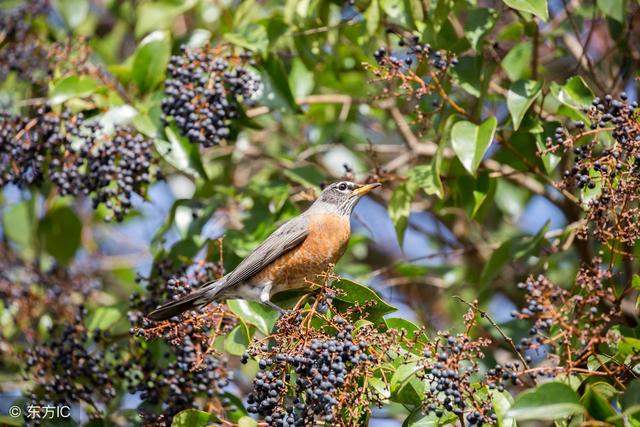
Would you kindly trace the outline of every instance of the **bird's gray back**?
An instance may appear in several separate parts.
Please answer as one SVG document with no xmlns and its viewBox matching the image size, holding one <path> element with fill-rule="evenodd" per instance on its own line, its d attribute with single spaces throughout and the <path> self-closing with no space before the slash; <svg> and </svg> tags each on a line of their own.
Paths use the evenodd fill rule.
<svg viewBox="0 0 640 427">
<path fill-rule="evenodd" d="M 279 257 L 297 246 L 303 242 L 307 236 L 308 232 L 309 222 L 307 215 L 303 214 L 286 222 L 277 229 L 256 248 L 231 272 L 225 278 L 224 289 L 243 282 L 249 279 Z"/>
</svg>

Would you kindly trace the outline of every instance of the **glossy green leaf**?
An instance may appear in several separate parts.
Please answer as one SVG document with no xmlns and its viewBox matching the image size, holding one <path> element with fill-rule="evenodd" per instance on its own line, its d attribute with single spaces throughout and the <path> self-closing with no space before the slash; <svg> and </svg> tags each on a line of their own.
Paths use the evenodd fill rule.
<svg viewBox="0 0 640 427">
<path fill-rule="evenodd" d="M 583 413 L 585 409 L 581 404 L 578 394 L 568 386 L 562 383 L 556 382 L 549 382 L 540 385 L 532 390 L 526 390 L 517 396 L 514 403 L 509 410 L 506 415 L 519 421 L 526 420 L 556 420 Z"/>
<path fill-rule="evenodd" d="M 451 139 L 452 147 L 456 155 L 464 167 L 471 175 L 475 175 L 477 169 L 490 145 L 493 140 L 497 125 L 497 121 L 495 117 L 491 117 L 479 126 L 467 121 L 461 121 L 454 124 L 451 131 Z"/>
<path fill-rule="evenodd" d="M 178 133 L 177 129 L 173 127 L 166 127 L 165 131 L 168 141 L 160 139 L 155 139 L 154 142 L 156 149 L 163 158 L 170 164 L 179 170 L 195 178 L 200 177 L 206 180 L 208 179 L 201 160 L 199 150 L 199 146 L 190 142 L 187 138 Z"/>
<path fill-rule="evenodd" d="M 514 81 L 525 78 L 531 74 L 532 46 L 530 42 L 521 42 L 513 47 L 502 60 L 501 65 L 510 80 Z"/>
<path fill-rule="evenodd" d="M 547 0 L 503 0 L 506 5 L 514 9 L 533 14 L 539 17 L 544 21 L 548 20 L 549 16 L 548 9 Z"/>
<path fill-rule="evenodd" d="M 405 232 L 408 224 L 409 217 L 411 210 L 411 205 L 417 189 L 416 185 L 410 180 L 409 180 L 395 188 L 388 205 L 388 210 L 391 220 L 394 225 L 397 237 L 400 247 L 403 246 Z"/>
<path fill-rule="evenodd" d="M 416 377 L 415 373 L 422 368 L 415 363 L 412 362 L 399 365 L 401 366 L 397 367 L 390 380 L 391 396 L 391 400 L 398 403 L 418 405 L 420 404 L 424 391 L 425 384 Z"/>
<path fill-rule="evenodd" d="M 357 283 L 347 279 L 341 279 L 333 282 L 333 288 L 341 290 L 336 296 L 337 300 L 349 303 L 370 304 L 373 302 L 373 305 L 367 307 L 365 312 L 369 313 L 369 320 L 379 318 L 387 314 L 397 311 L 397 308 L 392 306 L 387 303 L 373 290 L 367 286 Z"/>
<path fill-rule="evenodd" d="M 92 77 L 72 75 L 58 82 L 51 91 L 50 98 L 51 104 L 59 104 L 73 98 L 79 98 L 87 96 L 95 92 L 98 86 Z"/>
<path fill-rule="evenodd" d="M 290 112 L 299 113 L 300 109 L 293 96 L 289 83 L 288 77 L 280 60 L 275 54 L 269 54 L 263 62 L 263 69 L 262 78 L 264 86 L 263 91 L 264 95 L 260 103 L 275 109 L 283 109 Z"/>
<path fill-rule="evenodd" d="M 3 230 L 8 239 L 18 244 L 24 248 L 28 248 L 32 246 L 33 240 L 35 217 L 30 202 L 25 201 L 9 206 L 3 210 Z"/>
<path fill-rule="evenodd" d="M 464 34 L 475 51 L 482 51 L 482 42 L 484 35 L 492 30 L 496 23 L 497 17 L 497 13 L 494 9 L 486 8 L 472 8 L 469 12 L 464 22 Z"/>
<path fill-rule="evenodd" d="M 616 415 L 616 412 L 607 398 L 603 395 L 595 388 L 588 384 L 582 396 L 581 401 L 582 404 L 586 409 L 590 416 L 597 420 L 604 421 L 611 417 Z"/>
<path fill-rule="evenodd" d="M 516 427 L 516 423 L 515 419 L 506 416 L 507 412 L 513 403 L 514 399 L 508 391 L 499 392 L 497 389 L 489 390 L 489 395 L 493 405 L 494 411 L 497 417 L 498 427 Z"/>
<path fill-rule="evenodd" d="M 144 38 L 136 50 L 133 61 L 133 67 L 132 78 L 142 93 L 148 93 L 153 89 L 164 79 L 165 71 L 169 61 L 171 52 L 171 40 L 170 36 L 167 32 L 159 31 L 155 31 Z"/>
<path fill-rule="evenodd" d="M 401 427 L 434 427 L 454 425 L 458 419 L 456 415 L 448 412 L 441 417 L 438 417 L 435 413 L 423 414 L 421 408 L 417 408 L 406 418 Z"/>
<path fill-rule="evenodd" d="M 597 0 L 596 4 L 599 10 L 606 16 L 618 22 L 623 23 L 625 15 L 625 0 Z"/>
<path fill-rule="evenodd" d="M 590 105 L 594 98 L 593 93 L 581 76 L 574 76 L 569 79 L 561 89 L 558 95 L 558 99 L 563 103 L 573 108 L 583 108 Z"/>
<path fill-rule="evenodd" d="M 40 223 L 38 228 L 38 232 L 41 239 L 47 252 L 55 258 L 59 262 L 64 265 L 68 264 L 73 258 L 81 243 L 81 236 L 82 224 L 73 209 L 67 206 L 61 206 L 48 211 Z"/>
<path fill-rule="evenodd" d="M 480 97 L 482 92 L 481 74 L 477 72 L 481 65 L 482 58 L 468 55 L 464 55 L 459 58 L 457 63 L 451 70 L 451 72 L 460 87 L 470 94 L 475 97 Z"/>
<path fill-rule="evenodd" d="M 114 307 L 99 307 L 90 312 L 86 322 L 87 324 L 87 328 L 91 331 L 95 331 L 96 329 L 103 330 L 107 330 L 117 322 L 122 316 L 122 315 L 118 309 Z"/>
<path fill-rule="evenodd" d="M 214 415 L 204 411 L 193 409 L 188 409 L 180 412 L 174 416 L 172 422 L 171 427 L 203 427 L 211 423 L 215 422 L 219 422 L 219 419 Z"/>
<path fill-rule="evenodd" d="M 542 82 L 519 80 L 512 84 L 507 94 L 507 107 L 510 113 L 513 122 L 514 130 L 518 129 L 526 113 L 536 99 L 541 94 Z"/>
<path fill-rule="evenodd" d="M 371 388 L 376 391 L 380 398 L 384 399 L 388 399 L 391 395 L 389 387 L 384 381 L 379 378 L 375 377 L 368 378 L 368 382 Z"/>
<path fill-rule="evenodd" d="M 547 173 L 551 173 L 561 161 L 562 157 L 554 153 L 548 152 L 540 155 L 540 157 Z M 536 134 L 536 145 L 538 149 L 542 154 L 547 148 L 544 143 L 545 137 L 543 134 Z"/>
<path fill-rule="evenodd" d="M 393 329 L 400 331 L 404 331 L 405 335 L 409 340 L 413 340 L 417 335 L 418 332 L 420 332 L 420 328 L 415 324 L 408 320 L 401 318 L 393 317 L 395 318 L 386 318 L 385 322 L 388 328 Z"/>
<path fill-rule="evenodd" d="M 428 195 L 436 195 L 441 198 L 444 196 L 444 192 L 440 178 L 435 172 L 432 165 L 419 165 L 412 168 L 409 172 L 409 178 L 418 188 L 422 190 Z"/>
<path fill-rule="evenodd" d="M 237 31 L 224 34 L 224 38 L 230 43 L 248 50 L 262 53 L 266 53 L 269 43 L 269 39 L 266 28 L 262 25 L 254 23 L 250 23 L 243 26 Z"/>
<path fill-rule="evenodd" d="M 225 351 L 231 354 L 236 355 L 242 355 L 246 350 L 249 344 L 250 338 L 246 333 L 246 329 L 243 325 L 239 324 L 232 329 L 225 338 L 224 345 Z"/>
<path fill-rule="evenodd" d="M 255 326 L 262 334 L 266 335 L 270 334 L 279 316 L 279 313 L 273 309 L 257 302 L 244 300 L 228 300 L 227 304 L 230 310 L 237 315 L 247 323 Z"/>
</svg>

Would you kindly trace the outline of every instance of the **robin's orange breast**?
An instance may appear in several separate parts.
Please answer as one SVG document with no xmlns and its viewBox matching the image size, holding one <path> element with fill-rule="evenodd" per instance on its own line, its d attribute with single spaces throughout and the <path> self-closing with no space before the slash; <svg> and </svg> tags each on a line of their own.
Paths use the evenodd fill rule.
<svg viewBox="0 0 640 427">
<path fill-rule="evenodd" d="M 254 277 L 259 280 L 263 279 L 270 280 L 273 284 L 273 294 L 290 289 L 301 288 L 310 286 L 304 280 L 317 281 L 317 276 L 327 271 L 331 264 L 335 264 L 342 255 L 347 246 L 350 235 L 350 223 L 348 217 L 331 214 L 317 214 L 310 217 L 308 234 L 303 243 L 285 254 L 270 264 Z"/>
</svg>

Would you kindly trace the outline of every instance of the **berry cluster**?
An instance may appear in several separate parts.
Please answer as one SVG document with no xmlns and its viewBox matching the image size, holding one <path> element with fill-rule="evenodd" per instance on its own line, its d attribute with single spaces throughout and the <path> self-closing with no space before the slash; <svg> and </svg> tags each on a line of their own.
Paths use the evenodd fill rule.
<svg viewBox="0 0 640 427">
<path fill-rule="evenodd" d="M 617 99 L 610 95 L 594 99 L 592 105 L 584 111 L 590 122 L 589 127 L 582 121 L 573 122 L 570 126 L 557 128 L 554 138 L 546 138 L 547 151 L 554 152 L 560 149 L 572 150 L 575 156 L 573 166 L 565 171 L 560 187 L 565 188 L 576 187 L 582 190 L 592 190 L 585 193 L 586 204 L 589 208 L 587 218 L 589 226 L 583 230 L 582 237 L 584 238 L 590 228 L 597 239 L 606 243 L 614 240 L 632 246 L 640 237 L 640 111 L 636 102 L 629 102 L 628 96 L 622 92 Z M 614 141 L 611 145 L 602 137 L 601 133 L 610 133 Z"/>
<path fill-rule="evenodd" d="M 437 339 L 427 343 L 423 351 L 423 359 L 421 363 L 423 370 L 421 376 L 426 380 L 427 386 L 425 393 L 425 410 L 442 418 L 446 412 L 455 414 L 459 418 L 464 417 L 468 426 L 480 426 L 486 424 L 495 424 L 497 420 L 490 398 L 479 396 L 473 383 L 479 375 L 479 362 L 484 358 L 483 349 L 490 344 L 490 340 L 483 338 L 474 340 L 469 337 L 468 332 L 475 323 L 475 311 L 470 310 L 465 317 L 467 332 L 454 335 L 447 332 L 438 332 Z"/>
<path fill-rule="evenodd" d="M 72 274 L 63 268 L 57 267 L 44 271 L 27 265 L 12 251 L 4 244 L 0 244 L 0 299 L 4 307 L 4 327 L 0 329 L 0 359 L 7 361 L 19 358 L 22 347 L 32 345 L 38 340 L 41 320 L 44 315 L 61 322 L 73 318 L 77 310 L 77 300 L 91 299 L 100 287 L 100 283 L 96 280 L 81 274 Z"/>
<path fill-rule="evenodd" d="M 35 16 L 47 14 L 50 8 L 49 1 L 45 0 L 24 1 L 14 8 L 0 7 L 0 81 L 4 81 L 10 73 L 16 73 L 21 80 L 32 82 L 43 82 L 43 78 L 48 76 L 51 70 L 48 58 L 48 51 L 41 43 L 33 31 L 32 22 Z"/>
<path fill-rule="evenodd" d="M 117 221 L 121 221 L 132 206 L 133 193 L 144 195 L 147 184 L 151 181 L 152 142 L 126 128 L 117 128 L 111 136 L 104 133 L 98 122 L 87 123 L 81 113 L 74 115 L 67 111 L 57 114 L 44 107 L 37 111 L 37 118 L 32 119 L 0 112 L 0 187 L 11 183 L 21 187 L 32 185 L 41 186 L 48 177 L 62 195 L 91 195 L 94 209 L 103 204 L 110 210 Z"/>
<path fill-rule="evenodd" d="M 261 81 L 257 75 L 245 68 L 246 65 L 254 65 L 249 54 L 231 55 L 221 55 L 220 50 L 208 47 L 192 49 L 184 47 L 181 55 L 172 57 L 167 68 L 168 76 L 165 85 L 165 97 L 162 102 L 163 119 L 166 123 L 171 116 L 182 134 L 192 142 L 208 147 L 220 144 L 232 137 L 232 122 L 240 117 L 243 104 L 251 104 L 261 89 Z"/>
<path fill-rule="evenodd" d="M 450 67 L 457 64 L 457 58 L 449 52 L 438 50 L 433 50 L 429 44 L 420 43 L 419 37 L 415 36 L 409 39 L 401 38 L 399 42 L 402 51 L 397 53 L 390 52 L 387 47 L 380 47 L 373 53 L 377 66 L 366 64 L 372 71 L 375 77 L 374 81 L 398 81 L 402 92 L 409 98 L 419 99 L 435 92 L 443 95 L 442 82 Z M 393 96 L 398 94 L 390 93 L 385 88 L 385 94 Z"/>
<path fill-rule="evenodd" d="M 29 350 L 26 357 L 26 366 L 33 375 L 37 385 L 32 394 L 31 398 L 34 403 L 41 402 L 43 406 L 53 403 L 71 404 L 77 402 L 83 402 L 92 406 L 95 411 L 99 412 L 98 404 L 104 404 L 116 396 L 117 388 L 113 381 L 116 363 L 112 358 L 106 357 L 109 337 L 108 332 L 99 330 L 89 331 L 84 323 L 87 310 L 80 306 L 72 322 L 63 326 L 61 330 L 54 328 L 49 329 L 50 340 Z"/>
<path fill-rule="evenodd" d="M 131 334 L 149 340 L 160 338 L 170 345 L 163 357 L 164 361 L 153 357 L 147 348 L 143 349 L 139 340 L 135 340 L 136 358 L 129 363 L 125 371 L 129 380 L 131 392 L 138 392 L 145 402 L 154 405 L 162 404 L 159 414 L 148 411 L 143 414 L 146 423 L 162 424 L 170 421 L 175 414 L 186 408 L 206 408 L 204 399 L 219 398 L 223 389 L 232 378 L 232 372 L 227 371 L 225 359 L 217 355 L 213 346 L 215 337 L 227 334 L 235 323 L 226 316 L 223 306 L 213 304 L 193 312 L 182 314 L 180 322 L 154 322 L 145 318 L 144 314 L 168 299 L 178 298 L 187 294 L 196 287 L 221 275 L 221 271 L 217 265 L 207 262 L 197 263 L 188 267 L 176 268 L 168 259 L 155 262 L 150 278 L 139 276 L 136 281 L 145 286 L 147 293 L 143 296 L 137 293 L 133 294 L 130 299 L 129 319 L 132 325 Z M 221 406 L 225 403 L 220 398 Z"/>
<path fill-rule="evenodd" d="M 248 411 L 259 414 L 269 426 L 313 426 L 321 422 L 339 425 L 360 425 L 370 412 L 370 405 L 382 403 L 378 392 L 368 388 L 362 379 L 371 375 L 383 362 L 377 350 L 386 343 L 369 328 L 356 328 L 339 314 L 327 320 L 333 333 L 326 333 L 313 329 L 307 329 L 304 338 L 300 336 L 301 325 L 306 321 L 298 310 L 283 316 L 277 324 L 277 333 L 271 336 L 275 343 L 270 347 L 265 343 L 254 346 L 241 360 L 245 364 L 250 355 L 259 359 L 258 365 L 260 369 L 253 382 L 253 391 L 248 397 Z"/>
<path fill-rule="evenodd" d="M 519 352 L 527 355 L 526 360 L 530 363 L 532 355 L 534 359 L 547 356 L 552 363 L 519 371 L 530 376 L 553 376 L 561 372 L 571 373 L 575 371 L 582 372 L 587 368 L 589 359 L 598 359 L 605 348 L 613 346 L 616 340 L 615 331 L 611 330 L 612 320 L 621 314 L 615 291 L 610 282 L 612 273 L 597 267 L 601 260 L 595 260 L 594 267 L 582 267 L 576 277 L 575 292 L 570 292 L 555 285 L 544 276 L 532 277 L 518 287 L 526 291 L 527 307 L 512 313 L 513 317 L 530 320 L 532 324 L 528 337 L 522 338 L 516 347 Z M 610 375 L 622 376 L 627 372 L 624 364 L 612 359 L 602 360 L 602 369 Z M 566 349 L 581 349 L 572 352 Z M 598 374 L 594 369 L 593 374 Z"/>
</svg>

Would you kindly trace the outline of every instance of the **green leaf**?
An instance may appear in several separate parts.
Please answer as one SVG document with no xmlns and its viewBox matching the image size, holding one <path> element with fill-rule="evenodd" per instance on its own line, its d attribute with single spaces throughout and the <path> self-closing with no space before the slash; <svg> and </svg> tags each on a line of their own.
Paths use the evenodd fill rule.
<svg viewBox="0 0 640 427">
<path fill-rule="evenodd" d="M 436 174 L 432 165 L 418 165 L 411 169 L 409 173 L 409 178 L 418 188 L 423 190 L 428 195 L 436 195 L 440 198 L 442 198 L 444 194 L 440 177 Z"/>
<path fill-rule="evenodd" d="M 640 379 L 634 379 L 627 387 L 623 395 L 619 399 L 621 407 L 623 414 L 639 422 L 640 422 Z"/>
<path fill-rule="evenodd" d="M 336 295 L 336 300 L 346 302 L 351 304 L 356 303 L 364 304 L 373 302 L 374 304 L 366 308 L 366 312 L 369 313 L 369 320 L 380 318 L 386 314 L 397 311 L 397 308 L 390 305 L 380 298 L 376 292 L 367 286 L 357 283 L 347 279 L 341 279 L 333 282 L 333 288 L 341 290 L 345 292 Z"/>
<path fill-rule="evenodd" d="M 135 30 L 135 35 L 139 37 L 153 30 L 162 30 L 169 29 L 175 21 L 176 17 L 194 7 L 199 2 L 196 0 L 182 0 L 178 1 L 166 0 L 147 2 L 141 2 L 136 14 L 137 20 Z"/>
<path fill-rule="evenodd" d="M 533 390 L 527 390 L 518 395 L 514 403 L 509 410 L 506 415 L 519 421 L 524 420 L 554 420 L 561 419 L 584 412 L 584 407 L 580 404 L 580 400 L 578 394 L 568 386 L 562 383 L 556 382 L 549 382 L 540 385 Z"/>
<path fill-rule="evenodd" d="M 558 99 L 564 104 L 576 109 L 587 107 L 590 105 L 594 98 L 593 93 L 580 76 L 574 76 L 569 79 L 561 89 L 558 95 Z"/>
<path fill-rule="evenodd" d="M 165 71 L 169 61 L 171 52 L 171 39 L 168 32 L 160 31 L 155 31 L 144 38 L 134 53 L 132 77 L 134 81 L 142 93 L 148 93 L 158 85 L 164 78 Z"/>
<path fill-rule="evenodd" d="M 154 144 L 159 154 L 170 164 L 178 169 L 194 178 L 199 176 L 204 179 L 208 180 L 207 176 L 201 161 L 198 144 L 191 143 L 187 138 L 183 136 L 173 127 L 165 127 L 165 133 L 169 141 L 168 142 L 161 139 L 155 139 Z"/>
<path fill-rule="evenodd" d="M 59 262 L 65 265 L 71 261 L 80 245 L 81 241 L 81 237 L 82 223 L 73 210 L 67 206 L 63 206 L 49 210 L 38 226 L 38 233 L 44 245 L 45 250 Z"/>
<path fill-rule="evenodd" d="M 486 8 L 473 8 L 468 14 L 464 23 L 464 32 L 465 36 L 475 51 L 482 51 L 482 43 L 483 36 L 492 30 L 496 23 L 497 13 L 494 9 Z"/>
<path fill-rule="evenodd" d="M 390 390 L 386 383 L 379 378 L 375 377 L 371 377 L 367 380 L 371 388 L 376 391 L 379 396 L 383 399 L 388 399 L 391 395 Z"/>
<path fill-rule="evenodd" d="M 412 362 L 402 364 L 396 369 L 392 376 L 390 381 L 391 395 L 392 400 L 399 403 L 419 405 L 421 402 L 423 397 L 425 384 L 416 377 L 415 373 L 423 368 Z"/>
<path fill-rule="evenodd" d="M 596 4 L 598 8 L 604 15 L 618 22 L 623 23 L 625 15 L 625 4 L 624 0 L 597 0 Z"/>
<path fill-rule="evenodd" d="M 89 13 L 90 5 L 88 0 L 55 0 L 55 6 L 60 12 L 66 24 L 71 28 L 75 28 L 84 23 Z"/>
<path fill-rule="evenodd" d="M 519 80 L 512 84 L 507 94 L 507 107 L 511 115 L 514 127 L 514 131 L 518 129 L 526 113 L 533 103 L 539 96 L 541 92 L 542 84 L 541 82 Z"/>
<path fill-rule="evenodd" d="M 482 85 L 480 79 L 481 75 L 477 70 L 481 68 L 482 58 L 466 55 L 459 58 L 458 64 L 451 68 L 452 75 L 453 75 L 460 87 L 473 96 L 477 98 L 481 96 L 482 90 Z"/>
<path fill-rule="evenodd" d="M 80 76 L 72 75 L 56 83 L 51 92 L 50 101 L 53 104 L 59 104 L 73 98 L 79 98 L 87 96 L 95 92 L 98 86 L 96 82 L 91 77 L 85 76 Z"/>
<path fill-rule="evenodd" d="M 234 32 L 229 32 L 224 34 L 224 38 L 231 43 L 249 50 L 264 53 L 266 52 L 269 46 L 269 39 L 266 27 L 265 26 L 252 22 L 243 26 L 238 30 Z"/>
<path fill-rule="evenodd" d="M 365 12 L 364 16 L 366 23 L 367 32 L 371 37 L 376 33 L 379 27 L 380 21 L 380 7 L 379 0 L 372 0 L 369 6 Z"/>
<path fill-rule="evenodd" d="M 409 29 L 415 29 L 414 16 L 413 18 L 412 2 L 409 0 L 380 0 L 380 4 L 382 9 L 389 19 L 394 21 L 404 28 Z"/>
<path fill-rule="evenodd" d="M 3 230 L 8 239 L 18 244 L 26 249 L 31 247 L 33 243 L 34 220 L 34 215 L 30 201 L 25 201 L 10 206 L 4 209 L 3 216 Z"/>
<path fill-rule="evenodd" d="M 537 16 L 543 20 L 543 21 L 547 21 L 549 16 L 548 11 L 547 0 L 503 0 L 506 5 L 514 9 L 533 14 Z"/>
<path fill-rule="evenodd" d="M 395 188 L 390 199 L 388 207 L 389 215 L 395 228 L 400 247 L 403 247 L 404 236 L 408 221 L 411 209 L 411 205 L 417 189 L 415 183 L 410 180 L 408 180 Z"/>
<path fill-rule="evenodd" d="M 605 421 L 609 418 L 615 416 L 616 412 L 612 407 L 608 399 L 604 396 L 595 388 L 588 384 L 581 399 L 583 405 L 591 416 L 596 420 Z"/>
<path fill-rule="evenodd" d="M 246 350 L 250 341 L 250 337 L 246 334 L 246 329 L 243 325 L 239 324 L 233 328 L 225 338 L 224 345 L 226 351 L 231 354 L 236 355 L 242 355 Z"/>
<path fill-rule="evenodd" d="M 512 418 L 506 417 L 507 412 L 513 403 L 513 398 L 509 392 L 500 392 L 494 389 L 495 390 L 489 390 L 489 395 L 491 399 L 492 404 L 498 420 L 498 427 L 516 427 L 516 421 Z"/>
<path fill-rule="evenodd" d="M 208 413 L 204 411 L 192 409 L 188 409 L 180 412 L 174 416 L 171 426 L 174 427 L 203 427 L 213 422 L 219 422 L 219 419 L 214 415 Z"/>
<path fill-rule="evenodd" d="M 502 270 L 508 263 L 529 255 L 535 250 L 543 239 L 548 226 L 548 222 L 535 236 L 517 236 L 507 240 L 497 249 L 492 253 L 488 261 L 485 265 L 481 274 L 478 285 L 480 289 L 484 289 Z"/>
<path fill-rule="evenodd" d="M 108 329 L 119 320 L 122 316 L 120 312 L 117 308 L 113 307 L 100 307 L 90 312 L 86 322 L 87 327 L 90 331 L 94 331 L 97 329 L 104 330 Z"/>
<path fill-rule="evenodd" d="M 510 80 L 515 81 L 529 75 L 531 70 L 532 46 L 530 42 L 523 42 L 513 47 L 502 60 L 501 65 Z"/>
<path fill-rule="evenodd" d="M 258 422 L 249 416 L 242 416 L 238 421 L 238 427 L 256 427 L 259 425 Z"/>
<path fill-rule="evenodd" d="M 547 153 L 540 156 L 543 163 L 546 172 L 550 174 L 556 167 L 561 161 L 562 157 L 550 152 Z M 544 140 L 545 138 L 543 134 L 535 134 L 536 142 L 536 146 L 540 152 L 544 152 L 547 148 L 545 145 Z"/>
<path fill-rule="evenodd" d="M 417 332 L 420 332 L 420 328 L 416 325 L 408 320 L 401 318 L 393 317 L 395 318 L 386 318 L 385 322 L 388 328 L 393 329 L 400 331 L 405 331 L 405 335 L 409 340 L 413 340 L 417 336 Z"/>
<path fill-rule="evenodd" d="M 492 141 L 497 127 L 497 121 L 495 117 L 491 117 L 479 126 L 467 121 L 461 121 L 454 124 L 451 131 L 451 137 L 452 147 L 455 153 L 465 168 L 471 175 L 475 175 L 477 169 Z"/>
<path fill-rule="evenodd" d="M 7 426 L 23 426 L 24 422 L 22 418 L 20 417 L 21 418 L 12 417 L 8 415 L 4 415 L 0 414 L 0 425 Z"/>
<path fill-rule="evenodd" d="M 269 54 L 263 62 L 263 76 L 262 78 L 264 86 L 263 92 L 264 94 L 260 103 L 275 109 L 284 109 L 294 113 L 300 113 L 301 111 L 294 98 L 290 87 L 288 77 L 281 62 L 275 54 Z"/>
<path fill-rule="evenodd" d="M 279 316 L 278 312 L 264 305 L 254 301 L 238 300 L 228 300 L 227 304 L 230 310 L 237 315 L 247 323 L 255 326 L 262 334 L 266 335 L 270 334 Z"/>
</svg>

